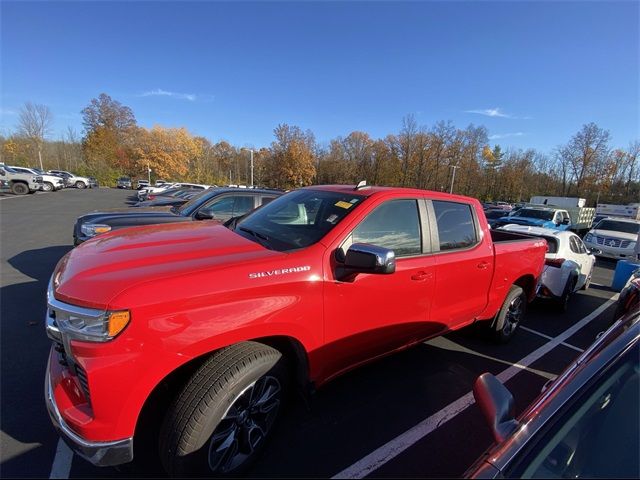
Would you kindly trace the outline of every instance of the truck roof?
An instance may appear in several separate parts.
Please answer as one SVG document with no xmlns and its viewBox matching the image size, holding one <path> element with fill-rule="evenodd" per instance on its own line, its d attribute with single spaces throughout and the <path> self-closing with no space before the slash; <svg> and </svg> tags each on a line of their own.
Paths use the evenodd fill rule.
<svg viewBox="0 0 640 480">
<path fill-rule="evenodd" d="M 455 194 L 451 194 L 443 192 L 427 190 L 412 188 L 368 185 L 357 189 L 355 185 L 349 185 L 336 184 L 332 185 L 315 185 L 302 188 L 309 189 L 331 191 L 361 195 L 367 197 L 377 194 L 389 192 L 402 192 L 408 195 L 423 195 L 427 193 L 435 198 L 450 199 L 456 198 L 462 200 L 477 200 L 473 198 Z"/>
</svg>

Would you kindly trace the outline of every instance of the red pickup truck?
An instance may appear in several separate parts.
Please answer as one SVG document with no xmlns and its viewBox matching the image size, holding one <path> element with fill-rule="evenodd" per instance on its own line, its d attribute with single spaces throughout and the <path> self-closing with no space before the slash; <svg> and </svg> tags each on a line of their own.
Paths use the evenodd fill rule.
<svg viewBox="0 0 640 480">
<path fill-rule="evenodd" d="M 157 448 L 162 464 L 171 475 L 238 472 L 246 468 L 260 451 L 280 411 L 288 389 L 316 387 L 347 371 L 372 360 L 477 321 L 484 321 L 497 340 L 505 342 L 512 336 L 523 315 L 527 301 L 533 299 L 546 252 L 545 240 L 507 232 L 491 232 L 478 200 L 436 192 L 386 187 L 316 186 L 290 192 L 226 227 L 214 221 L 137 227 L 104 234 L 67 253 L 54 270 L 48 290 L 47 334 L 53 341 L 46 377 L 46 401 L 54 426 L 78 454 L 96 465 L 118 465 L 132 460 L 139 447 Z"/>
</svg>

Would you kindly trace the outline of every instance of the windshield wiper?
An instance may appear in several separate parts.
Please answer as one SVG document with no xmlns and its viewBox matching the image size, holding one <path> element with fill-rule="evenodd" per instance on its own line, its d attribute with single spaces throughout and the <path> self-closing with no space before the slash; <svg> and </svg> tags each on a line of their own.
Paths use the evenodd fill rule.
<svg viewBox="0 0 640 480">
<path fill-rule="evenodd" d="M 269 243 L 269 237 L 261 233 L 255 231 L 246 227 L 240 226 L 239 228 L 240 230 L 248 233 L 258 240 L 258 243 L 269 249 L 271 249 L 271 247 Z"/>
</svg>

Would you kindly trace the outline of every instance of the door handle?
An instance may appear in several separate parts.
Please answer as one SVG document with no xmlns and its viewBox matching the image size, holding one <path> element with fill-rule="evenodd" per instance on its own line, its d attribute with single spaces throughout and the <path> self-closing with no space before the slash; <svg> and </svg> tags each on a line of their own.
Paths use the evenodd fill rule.
<svg viewBox="0 0 640 480">
<path fill-rule="evenodd" d="M 415 281 L 424 281 L 433 277 L 433 273 L 421 271 L 411 276 L 411 279 Z"/>
<path fill-rule="evenodd" d="M 490 265 L 490 263 L 485 261 L 481 262 L 477 265 L 478 270 L 479 269 L 487 269 Z"/>
</svg>

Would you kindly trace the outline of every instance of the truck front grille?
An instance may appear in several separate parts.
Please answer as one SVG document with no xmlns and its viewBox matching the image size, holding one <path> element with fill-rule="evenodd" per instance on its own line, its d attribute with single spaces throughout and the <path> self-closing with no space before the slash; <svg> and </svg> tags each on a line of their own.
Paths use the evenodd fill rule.
<svg viewBox="0 0 640 480">
<path fill-rule="evenodd" d="M 622 240 L 610 237 L 604 237 L 598 236 L 596 239 L 597 244 L 617 248 L 628 248 L 631 240 Z"/>
</svg>

